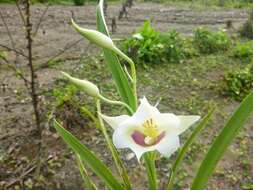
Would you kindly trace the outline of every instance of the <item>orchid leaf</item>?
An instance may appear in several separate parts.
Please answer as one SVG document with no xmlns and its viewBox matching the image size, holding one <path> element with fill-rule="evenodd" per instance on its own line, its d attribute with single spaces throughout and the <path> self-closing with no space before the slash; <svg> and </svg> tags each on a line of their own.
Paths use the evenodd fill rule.
<svg viewBox="0 0 253 190">
<path fill-rule="evenodd" d="M 227 122 L 222 130 L 219 134 L 215 139 L 200 166 L 192 184 L 191 189 L 192 190 L 203 190 L 205 187 L 207 183 L 209 178 L 212 174 L 214 171 L 217 164 L 222 157 L 226 150 L 238 133 L 239 131 L 244 125 L 247 121 L 251 115 L 253 111 L 253 90 L 243 101 Z"/>
<path fill-rule="evenodd" d="M 113 190 L 125 190 L 122 186 L 111 172 L 107 166 L 93 153 L 75 137 L 69 132 L 64 128 L 55 119 L 54 124 L 54 126 L 58 133 L 73 151 L 80 156 L 80 158 L 87 166 L 91 168 L 91 169 L 100 179 L 104 181 L 106 185 L 110 187 Z"/>
<path fill-rule="evenodd" d="M 201 131 L 204 129 L 211 118 L 213 114 L 214 110 L 214 108 L 201 120 L 202 121 L 198 123 L 190 136 L 184 144 L 177 156 L 177 157 L 172 167 L 171 172 L 169 178 L 168 184 L 166 189 L 169 190 L 173 190 L 173 184 L 175 177 L 177 173 L 177 171 L 183 160 L 186 154 L 188 149 Z"/>
<path fill-rule="evenodd" d="M 76 159 L 79 170 L 84 183 L 86 189 L 89 190 L 97 190 L 97 187 L 96 186 L 90 178 L 84 165 L 79 155 L 77 153 L 76 155 Z"/>
<path fill-rule="evenodd" d="M 134 95 L 133 91 L 129 82 L 127 76 L 122 67 L 116 54 L 110 50 L 106 49 L 103 49 L 104 53 L 105 59 L 112 74 L 112 76 L 114 80 L 118 91 L 122 100 L 126 103 L 134 110 L 136 109 L 136 99 Z M 103 0 L 100 0 L 100 1 L 97 7 L 97 30 L 109 36 L 109 34 L 104 17 L 103 8 Z"/>
</svg>

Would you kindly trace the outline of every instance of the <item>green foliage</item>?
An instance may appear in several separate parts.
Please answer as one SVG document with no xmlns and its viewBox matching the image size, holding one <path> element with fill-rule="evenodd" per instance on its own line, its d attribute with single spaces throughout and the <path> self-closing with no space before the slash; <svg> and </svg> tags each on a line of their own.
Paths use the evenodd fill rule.
<svg viewBox="0 0 253 190">
<path fill-rule="evenodd" d="M 233 52 L 232 53 L 234 57 L 242 59 L 245 58 L 243 59 L 247 58 L 251 59 L 253 56 L 253 41 L 249 41 L 245 43 L 238 43 L 233 50 Z"/>
<path fill-rule="evenodd" d="M 152 28 L 150 22 L 151 21 L 146 21 L 142 27 L 138 30 L 138 32 L 128 39 L 123 43 L 123 48 L 128 55 L 133 58 L 136 63 L 143 63 L 141 64 L 150 63 L 157 63 L 162 61 L 163 55 L 164 46 L 161 43 L 159 39 L 159 33 Z"/>
<path fill-rule="evenodd" d="M 204 189 L 207 183 L 209 178 L 212 174 L 214 172 L 215 168 L 229 146 L 233 141 L 240 130 L 245 124 L 249 119 L 253 112 L 253 92 L 251 92 L 242 102 L 240 105 L 232 115 L 225 125 L 221 131 L 215 139 L 207 153 L 206 152 L 205 157 L 200 166 L 192 184 L 191 189 L 192 190 L 200 190 Z"/>
<path fill-rule="evenodd" d="M 0 61 L 2 59 L 6 59 L 7 57 L 7 56 L 6 52 L 2 51 L 0 51 Z"/>
<path fill-rule="evenodd" d="M 163 45 L 164 43 L 164 51 L 166 59 L 167 60 L 171 62 L 180 62 L 185 57 L 184 46 L 184 41 L 183 39 L 176 30 L 172 30 L 162 35 L 161 36 L 161 40 Z"/>
<path fill-rule="evenodd" d="M 84 5 L 85 1 L 86 0 L 73 0 L 75 5 L 77 6 L 81 6 Z"/>
<path fill-rule="evenodd" d="M 54 89 L 52 93 L 52 94 L 56 99 L 56 105 L 61 105 L 68 101 L 73 99 L 73 98 L 76 94 L 78 91 L 77 87 L 75 85 L 70 84 L 66 85 L 64 88 L 58 89 Z"/>
<path fill-rule="evenodd" d="M 253 67 L 249 68 L 247 68 L 240 70 L 234 72 L 234 71 L 227 73 L 224 78 L 225 84 L 224 83 L 224 88 L 225 94 L 237 100 L 241 101 L 245 96 L 249 94 L 249 93 L 253 88 Z"/>
<path fill-rule="evenodd" d="M 175 161 L 173 165 L 172 166 L 171 173 L 169 177 L 168 184 L 166 190 L 173 190 L 173 183 L 175 178 L 177 174 L 177 171 L 179 167 L 182 163 L 185 156 L 189 151 L 188 150 L 196 138 L 199 134 L 207 125 L 211 118 L 213 114 L 215 109 L 213 108 L 202 120 L 201 122 L 197 124 L 194 130 L 191 135 L 187 140 L 179 152 Z"/>
<path fill-rule="evenodd" d="M 74 152 L 79 155 L 81 160 L 85 163 L 85 165 L 89 166 L 94 173 L 108 186 L 109 186 L 111 190 L 124 190 L 124 189 L 113 174 L 112 174 L 110 169 L 92 152 L 76 138 L 74 136 L 61 126 L 61 124 L 56 121 L 54 121 L 54 126 L 57 131 L 63 139 Z"/>
<path fill-rule="evenodd" d="M 134 91 L 134 88 L 131 88 L 131 84 L 129 82 L 127 78 L 127 76 L 122 67 L 116 54 L 111 51 L 112 50 L 107 49 L 103 48 L 105 60 L 111 72 L 113 79 L 115 83 L 120 96 L 123 102 L 124 102 L 130 106 L 134 111 L 136 108 L 137 103 Z M 96 10 L 97 29 L 101 32 L 108 36 L 109 34 L 105 20 L 103 10 L 103 0 L 100 0 Z"/>
<path fill-rule="evenodd" d="M 123 48 L 128 55 L 133 58 L 135 62 L 143 64 L 150 63 L 155 64 L 168 61 L 171 62 L 180 62 L 184 57 L 184 41 L 176 30 L 173 30 L 166 33 L 161 34 L 151 27 L 150 21 L 146 21 L 142 27 L 138 31 L 138 32 L 128 39 L 123 43 Z"/>
<path fill-rule="evenodd" d="M 194 43 L 196 47 L 199 51 L 201 53 L 206 53 L 206 54 L 219 52 L 220 51 L 225 51 L 230 47 L 231 43 L 231 41 L 228 35 L 225 31 L 221 30 L 217 32 L 213 32 L 206 28 L 198 27 L 194 32 Z"/>
</svg>

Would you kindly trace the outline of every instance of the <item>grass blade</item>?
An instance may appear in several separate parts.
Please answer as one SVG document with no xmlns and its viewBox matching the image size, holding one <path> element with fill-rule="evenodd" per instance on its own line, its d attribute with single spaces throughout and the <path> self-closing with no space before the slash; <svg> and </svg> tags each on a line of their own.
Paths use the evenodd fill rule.
<svg viewBox="0 0 253 190">
<path fill-rule="evenodd" d="M 177 173 L 177 171 L 182 162 L 184 157 L 187 152 L 188 149 L 191 145 L 200 132 L 203 130 L 211 118 L 212 114 L 213 116 L 214 109 L 212 109 L 202 120 L 198 125 L 197 123 L 197 125 L 192 133 L 183 146 L 178 154 L 176 159 L 172 167 L 170 176 L 169 177 L 168 184 L 166 190 L 173 190 L 173 184 L 175 177 Z"/>
<path fill-rule="evenodd" d="M 69 132 L 65 129 L 55 120 L 54 122 L 54 126 L 57 131 L 63 139 L 70 147 L 75 153 L 79 155 L 81 159 L 86 165 L 92 169 L 92 171 L 112 189 L 115 190 L 124 190 L 124 189 L 115 177 L 104 163 L 100 160 L 85 146 L 75 137 Z"/>
<path fill-rule="evenodd" d="M 253 111 L 253 92 L 251 92 L 243 101 L 227 122 L 222 130 L 216 138 L 213 143 L 206 155 L 199 168 L 197 174 L 194 179 L 193 183 L 191 187 L 191 190 L 203 190 L 205 187 L 207 183 L 208 179 L 212 174 L 218 162 L 239 131 L 244 125 L 251 115 Z"/>
<path fill-rule="evenodd" d="M 116 54 L 110 50 L 106 49 L 104 49 L 104 53 L 105 59 L 112 74 L 112 76 L 116 84 L 117 89 L 123 101 L 129 105 L 135 111 L 137 102 L 130 84 L 126 75 L 120 63 Z M 109 36 L 109 34 L 104 17 L 103 8 L 103 0 L 100 0 L 100 1 L 97 7 L 97 30 Z"/>
</svg>

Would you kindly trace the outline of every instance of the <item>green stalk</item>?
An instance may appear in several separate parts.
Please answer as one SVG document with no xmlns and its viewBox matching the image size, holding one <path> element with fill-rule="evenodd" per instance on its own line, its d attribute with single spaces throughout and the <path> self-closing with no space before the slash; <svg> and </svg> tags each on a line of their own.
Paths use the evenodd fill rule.
<svg viewBox="0 0 253 190">
<path fill-rule="evenodd" d="M 112 142 L 109 136 L 108 135 L 107 131 L 105 127 L 102 119 L 98 113 L 98 115 L 100 126 L 100 127 L 105 138 L 107 143 L 107 145 L 110 150 L 117 169 L 122 178 L 125 185 L 126 190 L 132 190 L 131 184 L 128 176 L 127 171 L 122 162 L 117 151 Z M 96 101 L 97 108 L 97 112 L 100 113 L 101 113 L 101 108 L 100 101 L 98 98 Z"/>
<path fill-rule="evenodd" d="M 157 179 L 155 163 L 155 159 L 156 155 L 155 154 L 157 153 L 153 152 L 149 152 L 144 155 L 145 166 L 147 171 L 148 177 L 149 186 L 149 190 L 156 190 L 158 189 L 157 184 Z"/>
<path fill-rule="evenodd" d="M 99 97 L 100 99 L 109 104 L 120 105 L 125 107 L 125 109 L 126 107 L 128 111 L 132 114 L 133 114 L 133 111 L 131 107 L 127 104 L 123 102 L 119 101 L 109 100 L 111 99 L 106 98 L 100 94 Z"/>
</svg>

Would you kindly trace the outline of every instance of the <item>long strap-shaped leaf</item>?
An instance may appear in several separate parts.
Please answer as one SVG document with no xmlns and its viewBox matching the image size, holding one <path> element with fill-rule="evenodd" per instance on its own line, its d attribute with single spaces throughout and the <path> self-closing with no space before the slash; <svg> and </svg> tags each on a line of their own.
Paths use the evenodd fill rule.
<svg viewBox="0 0 253 190">
<path fill-rule="evenodd" d="M 106 49 L 104 49 L 104 53 L 105 59 L 112 74 L 112 76 L 116 84 L 119 93 L 123 101 L 126 103 L 134 110 L 136 109 L 136 100 L 130 84 L 129 83 L 127 76 L 124 71 L 120 63 L 116 54 L 110 50 Z M 98 3 L 96 14 L 97 12 L 97 30 L 109 36 L 109 33 L 105 22 L 103 10 L 103 0 L 100 0 L 99 5 Z"/>
<path fill-rule="evenodd" d="M 173 190 L 173 185 L 175 177 L 177 173 L 177 171 L 183 160 L 189 148 L 194 141 L 198 135 L 205 127 L 211 118 L 212 114 L 213 116 L 214 109 L 212 109 L 202 120 L 200 123 L 199 122 L 190 136 L 187 140 L 184 145 L 180 150 L 174 163 L 172 167 L 168 182 L 168 184 L 166 188 L 166 190 Z"/>
<path fill-rule="evenodd" d="M 84 183 L 86 189 L 89 190 L 97 190 L 96 186 L 90 178 L 82 161 L 79 155 L 77 153 L 76 155 L 76 159 L 79 170 Z"/>
<path fill-rule="evenodd" d="M 92 169 L 95 174 L 99 177 L 113 190 L 125 190 L 122 186 L 112 174 L 111 172 L 106 165 L 102 162 L 85 146 L 75 137 L 69 132 L 65 129 L 56 121 L 54 121 L 54 127 L 55 127 L 57 131 L 64 140 L 71 148 L 73 151 L 79 155 L 83 162 Z"/>
<path fill-rule="evenodd" d="M 219 161 L 226 150 L 236 136 L 240 128 L 242 128 L 251 115 L 253 111 L 253 92 L 251 92 L 243 101 L 228 121 L 220 133 L 216 138 L 205 157 L 194 179 L 193 183 L 191 187 L 191 190 L 203 190 L 205 187 L 207 183 L 208 179 L 212 174 L 218 162 Z"/>
</svg>

